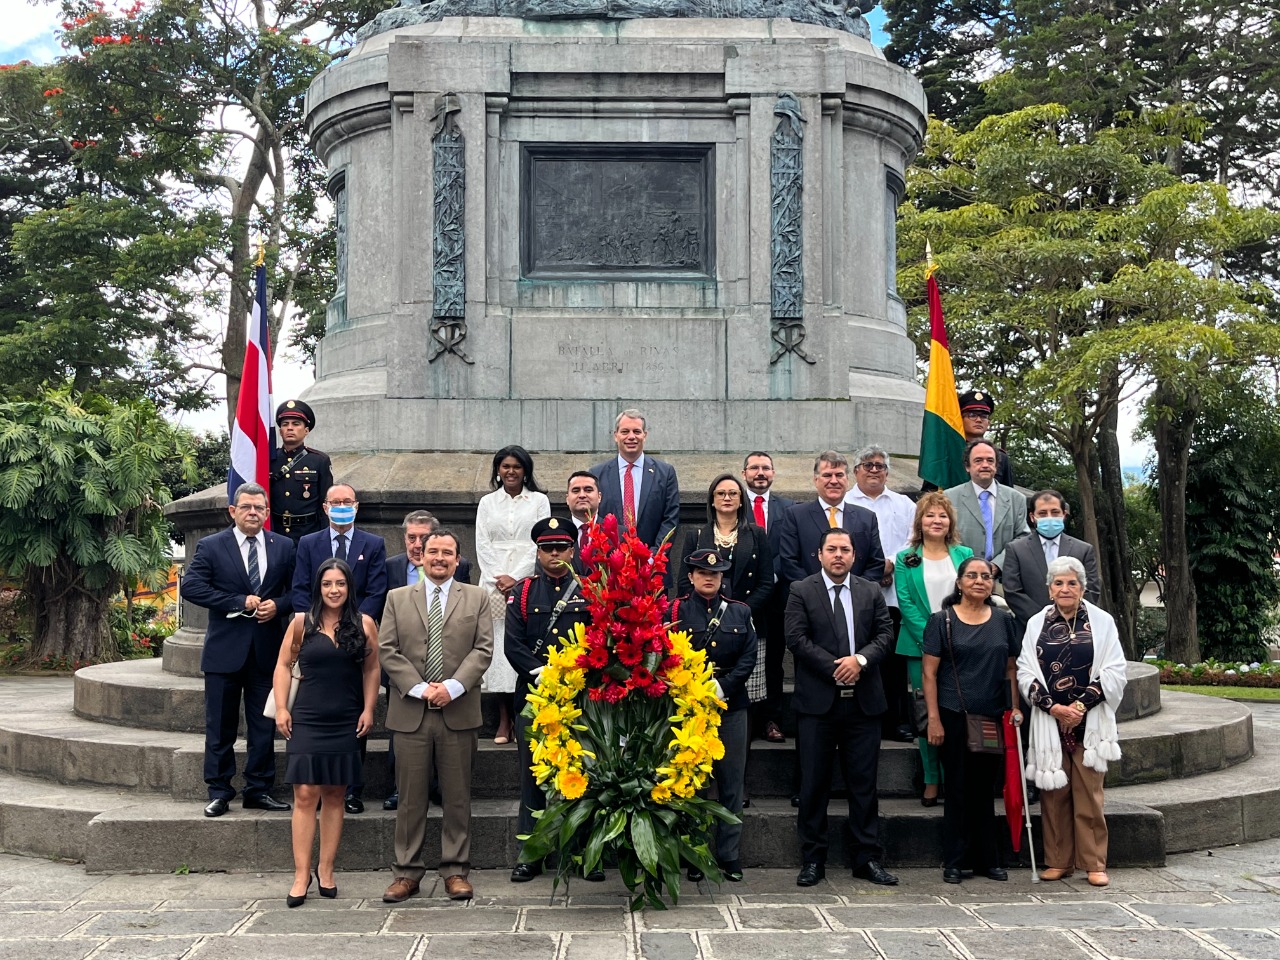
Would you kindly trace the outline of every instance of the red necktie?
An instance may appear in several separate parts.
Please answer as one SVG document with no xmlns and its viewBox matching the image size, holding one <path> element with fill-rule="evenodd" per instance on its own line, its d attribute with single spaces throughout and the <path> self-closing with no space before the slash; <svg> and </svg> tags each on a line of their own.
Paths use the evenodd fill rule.
<svg viewBox="0 0 1280 960">
<path fill-rule="evenodd" d="M 628 463 L 624 480 L 624 520 L 627 527 L 634 528 L 636 520 L 634 482 L 632 472 L 635 464 Z"/>
<path fill-rule="evenodd" d="M 579 550 L 580 552 L 586 549 L 588 541 L 588 525 L 584 522 L 579 529 L 580 534 L 579 543 Z"/>
<path fill-rule="evenodd" d="M 756 495 L 754 502 L 754 518 L 757 525 L 763 529 L 766 525 L 764 506 L 764 501 L 762 495 Z"/>
</svg>

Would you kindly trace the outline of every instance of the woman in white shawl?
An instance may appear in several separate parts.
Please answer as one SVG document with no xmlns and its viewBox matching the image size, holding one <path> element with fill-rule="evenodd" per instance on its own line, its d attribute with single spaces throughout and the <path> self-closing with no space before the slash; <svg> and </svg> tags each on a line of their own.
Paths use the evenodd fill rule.
<svg viewBox="0 0 1280 960">
<path fill-rule="evenodd" d="M 1112 616 L 1083 598 L 1086 582 L 1085 568 L 1077 558 L 1064 556 L 1049 562 L 1047 580 L 1051 604 L 1028 621 L 1018 662 L 1018 684 L 1031 708 L 1031 734 L 1026 776 L 1040 787 L 1046 869 L 1040 875 L 1043 880 L 1066 879 L 1079 867 L 1085 870 L 1090 884 L 1100 887 L 1109 884 L 1106 868 L 1108 833 L 1103 813 L 1103 783 L 1109 762 L 1120 759 L 1116 717 L 1127 679 L 1127 665 Z"/>
</svg>

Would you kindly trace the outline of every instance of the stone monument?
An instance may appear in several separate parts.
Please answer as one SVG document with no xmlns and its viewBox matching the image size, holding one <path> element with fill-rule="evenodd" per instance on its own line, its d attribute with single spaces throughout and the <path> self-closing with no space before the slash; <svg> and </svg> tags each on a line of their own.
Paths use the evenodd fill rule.
<svg viewBox="0 0 1280 960">
<path fill-rule="evenodd" d="M 338 282 L 308 399 L 318 415 L 315 443 L 331 453 L 492 450 L 516 440 L 535 451 L 606 451 L 616 410 L 640 405 L 660 427 L 663 452 L 811 451 L 875 441 L 909 456 L 917 450 L 923 396 L 895 282 L 895 216 L 905 168 L 921 145 L 926 116 L 922 87 L 873 47 L 859 7 L 814 0 L 436 0 L 387 10 L 361 31 L 359 44 L 315 79 L 306 98 L 306 129 L 329 172 L 339 229 Z"/>
</svg>

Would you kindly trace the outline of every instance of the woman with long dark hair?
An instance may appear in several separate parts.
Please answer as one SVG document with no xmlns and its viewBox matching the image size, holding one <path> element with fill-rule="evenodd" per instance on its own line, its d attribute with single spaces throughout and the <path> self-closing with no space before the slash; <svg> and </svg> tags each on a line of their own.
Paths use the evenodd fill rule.
<svg viewBox="0 0 1280 960">
<path fill-rule="evenodd" d="M 320 838 L 319 861 L 315 877 L 322 897 L 333 898 L 338 894 L 333 869 L 342 832 L 346 789 L 360 774 L 359 739 L 372 731 L 379 681 L 376 623 L 357 609 L 349 567 L 343 560 L 329 558 L 318 567 L 308 612 L 296 614 L 282 643 L 273 682 L 277 729 L 287 741 L 286 782 L 293 785 L 292 841 L 295 877 L 286 902 L 292 908 L 305 902 L 312 878 L 311 853 L 315 836 L 318 804 Z M 292 708 L 287 704 L 294 662 L 302 675 Z"/>
<path fill-rule="evenodd" d="M 772 555 L 765 532 L 754 524 L 743 484 L 735 475 L 726 472 L 714 478 L 708 489 L 706 508 L 706 523 L 687 534 L 679 556 L 686 558 L 696 551 L 712 550 L 730 562 L 730 568 L 723 575 L 725 594 L 749 606 L 758 632 L 763 624 L 763 608 L 775 584 Z M 692 588 L 689 564 L 682 560 L 677 590 L 678 595 L 686 595 Z"/>
<path fill-rule="evenodd" d="M 1004 754 L 977 752 L 968 749 L 967 716 L 980 715 L 1001 723 L 1006 704 L 1014 704 L 1013 722 L 1020 725 L 1022 717 L 1017 707 L 1017 659 L 1022 645 L 1013 617 L 993 603 L 994 569 L 989 561 L 972 555 L 959 565 L 952 593 L 926 624 L 923 645 L 923 691 L 928 710 L 927 741 L 938 749 L 947 790 L 944 812 L 944 882 L 959 884 L 968 869 L 997 881 L 1007 881 L 1007 871 L 1002 865 L 992 797 L 1003 776 Z"/>
<path fill-rule="evenodd" d="M 510 445 L 499 450 L 493 457 L 490 486 L 494 489 L 479 501 L 476 519 L 476 553 L 481 569 L 480 586 L 489 593 L 494 639 L 493 659 L 484 677 L 483 690 L 499 694 L 499 720 L 494 742 L 498 744 L 511 743 L 514 737 L 512 702 L 517 676 L 504 654 L 504 642 L 507 598 L 517 583 L 535 572 L 536 548 L 531 538 L 532 528 L 537 521 L 550 516 L 550 502 L 535 481 L 533 458 L 522 446 Z"/>
</svg>

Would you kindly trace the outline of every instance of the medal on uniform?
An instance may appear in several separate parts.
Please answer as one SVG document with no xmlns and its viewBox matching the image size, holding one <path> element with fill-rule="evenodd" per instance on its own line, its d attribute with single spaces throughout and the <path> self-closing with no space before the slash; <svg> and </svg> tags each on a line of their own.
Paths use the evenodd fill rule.
<svg viewBox="0 0 1280 960">
<path fill-rule="evenodd" d="M 310 495 L 309 490 L 310 484 L 305 484 L 304 482 L 303 487 L 303 494 L 302 494 L 304 498 L 309 498 Z"/>
</svg>

